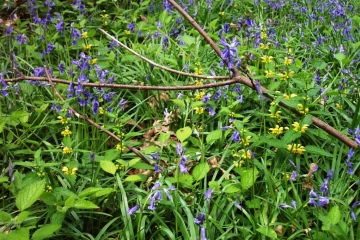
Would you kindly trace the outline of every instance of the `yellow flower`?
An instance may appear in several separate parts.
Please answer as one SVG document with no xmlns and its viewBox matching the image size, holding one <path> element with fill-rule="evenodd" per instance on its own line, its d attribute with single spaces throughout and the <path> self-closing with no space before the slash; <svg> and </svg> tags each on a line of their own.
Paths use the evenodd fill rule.
<svg viewBox="0 0 360 240">
<path fill-rule="evenodd" d="M 71 174 L 71 175 L 75 175 L 78 169 L 78 167 L 77 169 L 76 167 L 72 169 Z"/>
<path fill-rule="evenodd" d="M 70 120 L 70 118 L 64 118 L 61 116 L 56 117 L 58 118 L 60 123 L 63 124 L 68 124 Z"/>
<path fill-rule="evenodd" d="M 268 36 L 265 32 L 261 32 L 260 38 L 263 39 L 263 40 L 268 38 Z"/>
<path fill-rule="evenodd" d="M 196 76 L 197 75 L 201 75 L 203 73 L 201 68 L 197 68 L 196 66 L 195 71 Z"/>
<path fill-rule="evenodd" d="M 65 136 L 63 137 L 69 136 L 73 133 L 70 131 L 68 126 L 64 127 L 66 128 L 61 132 L 61 135 Z"/>
<path fill-rule="evenodd" d="M 68 154 L 72 153 L 72 149 L 67 147 L 64 147 L 63 150 L 63 154 Z"/>
<path fill-rule="evenodd" d="M 66 176 L 67 175 L 69 174 L 69 170 L 68 167 L 64 166 L 62 169 L 62 170 Z"/>
<path fill-rule="evenodd" d="M 309 108 L 304 108 L 303 104 L 298 104 L 298 111 L 302 114 L 307 114 L 309 112 Z"/>
<path fill-rule="evenodd" d="M 125 147 L 122 143 L 120 143 L 116 145 L 116 149 L 117 151 L 121 151 L 124 152 L 126 148 Z"/>
<path fill-rule="evenodd" d="M 281 117 L 280 113 L 281 115 L 281 111 L 277 111 L 273 113 L 273 112 L 270 111 L 272 110 L 268 110 L 272 113 L 270 113 L 270 118 L 272 118 L 276 119 Z"/>
<path fill-rule="evenodd" d="M 125 30 L 125 34 L 129 35 L 131 32 L 129 30 Z"/>
<path fill-rule="evenodd" d="M 105 109 L 104 111 L 103 107 L 99 107 L 99 112 L 101 115 L 105 114 Z"/>
<path fill-rule="evenodd" d="M 269 49 L 270 43 L 267 43 L 266 45 L 262 43 L 260 43 L 260 49 L 267 50 Z"/>
<path fill-rule="evenodd" d="M 271 70 L 268 71 L 267 69 L 265 72 L 266 75 L 265 76 L 266 78 L 270 78 L 274 76 L 276 74 Z"/>
<path fill-rule="evenodd" d="M 294 154 L 299 154 L 299 155 L 303 154 L 306 150 L 305 150 L 304 146 L 303 146 L 300 144 L 290 144 L 288 145 L 287 146 L 287 150 L 288 150 Z"/>
<path fill-rule="evenodd" d="M 97 63 L 97 58 L 95 58 L 90 60 L 89 59 L 89 64 L 93 64 L 92 65 Z"/>
<path fill-rule="evenodd" d="M 202 100 L 205 95 L 205 92 L 201 91 L 197 94 L 195 94 L 195 99 L 198 100 Z"/>
<path fill-rule="evenodd" d="M 195 80 L 195 85 L 199 86 L 203 85 L 202 81 L 200 80 Z"/>
<path fill-rule="evenodd" d="M 284 62 L 284 66 L 287 66 L 292 64 L 292 60 L 287 57 L 285 57 Z"/>
<path fill-rule="evenodd" d="M 225 12 L 219 12 L 219 15 L 224 16 Z"/>
<path fill-rule="evenodd" d="M 196 66 L 200 66 L 202 64 L 200 62 L 196 62 L 195 64 Z"/>
<path fill-rule="evenodd" d="M 242 149 L 241 152 L 242 153 L 241 156 L 242 159 L 252 159 L 252 154 L 250 150 L 246 150 Z"/>
<path fill-rule="evenodd" d="M 196 114 L 200 114 L 199 115 L 204 113 L 204 108 L 202 107 L 195 107 L 194 109 Z"/>
<path fill-rule="evenodd" d="M 87 32 L 83 32 L 81 35 L 81 38 L 85 39 L 88 38 L 88 33 Z"/>
<path fill-rule="evenodd" d="M 342 110 L 342 106 L 340 104 L 336 103 L 335 106 L 337 109 Z"/>
<path fill-rule="evenodd" d="M 104 19 L 108 18 L 108 14 L 99 15 L 102 16 L 100 17 Z"/>
<path fill-rule="evenodd" d="M 246 138 L 241 138 L 241 142 L 244 146 L 248 146 L 250 144 L 251 140 L 251 136 L 247 136 Z"/>
<path fill-rule="evenodd" d="M 280 80 L 285 80 L 290 78 L 294 75 L 294 71 L 287 71 L 283 73 L 279 73 L 278 76 L 280 76 Z"/>
<path fill-rule="evenodd" d="M 305 124 L 301 126 L 300 125 L 298 122 L 295 122 L 292 124 L 294 131 L 299 132 L 299 131 L 303 133 L 305 133 L 305 132 L 309 125 L 307 124 Z"/>
<path fill-rule="evenodd" d="M 272 132 L 270 133 L 273 134 L 279 135 L 283 133 L 283 127 L 279 127 L 279 125 L 275 125 L 277 126 L 274 128 L 272 128 L 268 129 Z"/>
<path fill-rule="evenodd" d="M 261 62 L 265 63 L 269 63 L 273 62 L 273 58 L 275 57 L 265 55 L 261 57 L 262 61 Z"/>
<path fill-rule="evenodd" d="M 233 163 L 235 167 L 241 167 L 244 163 L 244 161 L 242 160 L 238 161 L 234 161 Z"/>
<path fill-rule="evenodd" d="M 292 55 L 293 55 L 292 50 L 292 48 L 289 48 L 287 54 Z"/>
<path fill-rule="evenodd" d="M 84 51 L 91 50 L 92 46 L 92 44 L 82 44 L 83 48 Z"/>
<path fill-rule="evenodd" d="M 293 93 L 294 94 L 288 95 L 286 93 L 284 94 L 283 95 L 285 100 L 290 100 L 292 98 L 296 97 L 297 95 Z"/>
</svg>

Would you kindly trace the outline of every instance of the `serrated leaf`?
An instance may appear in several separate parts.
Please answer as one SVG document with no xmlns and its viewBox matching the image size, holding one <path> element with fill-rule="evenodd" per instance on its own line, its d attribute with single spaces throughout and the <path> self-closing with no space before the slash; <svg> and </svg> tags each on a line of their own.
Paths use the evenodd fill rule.
<svg viewBox="0 0 360 240">
<path fill-rule="evenodd" d="M 188 174 L 181 174 L 179 177 L 179 183 L 181 183 L 185 185 L 186 186 L 191 187 L 192 185 L 192 183 L 194 180 L 192 176 Z"/>
<path fill-rule="evenodd" d="M 21 110 L 17 110 L 17 111 L 12 112 L 10 116 L 10 120 L 17 120 L 21 122 L 22 123 L 27 123 L 29 118 L 29 113 L 28 113 L 25 111 Z"/>
<path fill-rule="evenodd" d="M 111 161 L 115 159 L 116 159 L 119 154 L 119 153 L 120 152 L 115 149 L 110 149 L 105 152 L 104 160 Z"/>
<path fill-rule="evenodd" d="M 206 138 L 206 142 L 209 143 L 210 143 L 219 139 L 220 139 L 222 135 L 222 131 L 219 129 L 220 130 L 216 130 L 209 133 Z"/>
<path fill-rule="evenodd" d="M 238 183 L 234 183 L 226 185 L 223 189 L 223 192 L 231 194 L 233 193 L 237 193 L 241 191 L 241 189 Z"/>
<path fill-rule="evenodd" d="M 273 239 L 277 239 L 277 235 L 275 231 L 276 230 L 274 230 L 267 226 L 262 226 L 264 227 L 257 228 L 256 231 L 257 231 L 263 235 Z"/>
<path fill-rule="evenodd" d="M 69 197 L 65 200 L 64 206 L 67 208 L 69 208 L 73 207 L 73 206 L 75 202 L 75 195 L 73 195 Z"/>
<path fill-rule="evenodd" d="M 97 205 L 90 201 L 84 199 L 81 199 L 77 200 L 73 206 L 74 208 L 79 209 L 93 209 L 100 208 Z"/>
<path fill-rule="evenodd" d="M 44 191 L 45 184 L 45 180 L 41 180 L 43 181 L 38 181 L 27 186 L 22 189 L 21 189 L 16 198 L 16 205 L 19 210 L 22 211 L 31 206 L 40 196 Z"/>
<path fill-rule="evenodd" d="M 198 164 L 193 168 L 192 174 L 193 178 L 197 181 L 204 178 L 208 172 L 209 172 L 210 168 L 207 162 L 202 163 Z"/>
<path fill-rule="evenodd" d="M 241 180 L 240 184 L 242 189 L 245 190 L 246 190 L 253 186 L 257 178 L 258 174 L 258 170 L 256 169 L 252 169 L 250 168 L 243 172 L 241 176 Z"/>
<path fill-rule="evenodd" d="M 192 132 L 191 128 L 189 127 L 183 127 L 185 128 L 178 129 L 176 132 L 176 136 L 180 142 L 184 142 L 187 138 L 191 136 Z"/>
<path fill-rule="evenodd" d="M 40 195 L 40 200 L 44 202 L 47 205 L 53 205 L 57 203 L 57 200 L 54 194 L 50 192 L 43 192 L 41 196 Z"/>
<path fill-rule="evenodd" d="M 17 225 L 18 223 L 19 225 L 28 218 L 28 217 L 31 213 L 28 211 L 24 211 L 20 213 L 16 218 Z"/>
<path fill-rule="evenodd" d="M 46 224 L 48 225 L 44 225 L 40 228 L 36 230 L 32 236 L 32 240 L 41 240 L 46 238 L 53 234 L 53 233 L 61 228 L 61 225 L 59 224 Z"/>
<path fill-rule="evenodd" d="M 145 175 L 141 174 L 137 174 L 135 175 L 131 175 L 127 177 L 126 177 L 124 181 L 127 182 L 141 182 L 146 181 L 148 177 Z"/>
<path fill-rule="evenodd" d="M 60 224 L 60 226 L 63 222 L 65 218 L 66 214 L 65 212 L 57 212 L 53 214 L 52 215 L 50 219 L 50 222 L 53 224 Z"/>
<path fill-rule="evenodd" d="M 2 211 L 0 211 L 0 222 L 1 224 L 5 224 L 11 222 L 12 218 L 10 214 L 6 212 Z"/>
<path fill-rule="evenodd" d="M 100 162 L 100 166 L 104 171 L 113 175 L 114 175 L 117 169 L 116 168 L 115 164 L 113 162 L 109 161 L 101 160 Z"/>
<path fill-rule="evenodd" d="M 285 145 L 290 143 L 297 139 L 297 138 L 301 137 L 301 133 L 299 132 L 297 132 L 293 130 L 288 130 L 284 135 L 281 140 Z"/>
<path fill-rule="evenodd" d="M 287 146 L 286 143 L 278 139 L 274 139 L 272 138 L 273 139 L 268 138 L 264 137 L 266 138 L 262 138 L 261 141 L 262 141 L 273 147 L 280 148 L 285 148 L 286 150 Z"/>
<path fill-rule="evenodd" d="M 315 154 L 323 156 L 332 157 L 332 154 L 321 148 L 316 146 L 310 145 L 306 146 L 305 145 L 305 149 L 307 153 Z"/>
<path fill-rule="evenodd" d="M 7 234 L 5 239 L 12 240 L 29 240 L 30 238 L 29 229 L 23 227 L 17 230 L 11 231 Z"/>
<path fill-rule="evenodd" d="M 341 213 L 339 209 L 339 207 L 340 206 L 337 205 L 333 206 L 330 210 L 328 214 L 328 218 L 331 224 L 335 225 L 340 222 Z"/>
<path fill-rule="evenodd" d="M 305 116 L 302 122 L 302 124 L 306 124 L 311 125 L 312 123 L 312 116 L 308 114 L 308 115 Z"/>
</svg>

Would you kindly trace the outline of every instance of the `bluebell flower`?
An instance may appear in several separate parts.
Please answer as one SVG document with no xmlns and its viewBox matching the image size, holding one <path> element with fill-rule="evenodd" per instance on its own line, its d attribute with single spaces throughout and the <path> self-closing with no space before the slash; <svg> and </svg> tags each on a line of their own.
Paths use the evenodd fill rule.
<svg viewBox="0 0 360 240">
<path fill-rule="evenodd" d="M 170 16 L 172 13 L 172 11 L 173 5 L 166 0 L 163 0 L 163 6 L 164 10 L 168 10 L 167 11 Z"/>
<path fill-rule="evenodd" d="M 240 210 L 242 210 L 242 206 L 238 203 L 235 201 L 232 203 Z"/>
<path fill-rule="evenodd" d="M 222 51 L 221 56 L 222 59 L 221 66 L 223 66 L 227 60 L 227 65 L 229 69 L 232 69 L 233 67 L 233 63 L 238 56 L 238 50 L 237 48 L 240 44 L 236 37 L 233 38 L 231 44 L 227 43 L 225 37 L 223 36 L 220 41 L 220 45 L 224 46 L 224 50 Z"/>
<path fill-rule="evenodd" d="M 132 215 L 137 211 L 139 207 L 136 205 L 131 208 L 127 210 L 127 213 L 130 215 Z"/>
<path fill-rule="evenodd" d="M 129 23 L 128 25 L 127 23 L 127 28 L 128 28 L 130 32 L 134 32 L 135 27 L 136 27 L 135 23 Z"/>
<path fill-rule="evenodd" d="M 215 94 L 214 93 L 213 100 L 219 100 L 221 98 L 222 92 L 221 88 L 219 87 Z"/>
<path fill-rule="evenodd" d="M 28 39 L 26 35 L 24 34 L 17 34 L 16 37 L 17 40 L 20 45 L 22 44 L 26 44 Z"/>
<path fill-rule="evenodd" d="M 206 228 L 202 226 L 200 228 L 201 233 L 201 237 L 200 240 L 208 240 L 206 237 Z"/>
<path fill-rule="evenodd" d="M 194 222 L 195 224 L 199 226 L 203 224 L 205 219 L 205 214 L 201 212 L 202 213 L 200 213 L 195 217 Z"/>
<path fill-rule="evenodd" d="M 119 103 L 118 106 L 122 111 L 124 111 L 126 106 L 127 100 L 126 100 L 123 98 L 122 98 Z"/>
<path fill-rule="evenodd" d="M 209 112 L 209 116 L 213 116 L 217 113 L 211 108 L 209 107 L 207 108 Z"/>
<path fill-rule="evenodd" d="M 202 102 L 205 103 L 210 100 L 211 95 L 212 94 L 208 93 L 203 97 Z"/>
<path fill-rule="evenodd" d="M 240 134 L 236 129 L 233 134 L 232 139 L 234 142 L 240 142 Z"/>
<path fill-rule="evenodd" d="M 167 49 L 169 45 L 169 41 L 168 37 L 165 36 L 165 38 L 164 36 L 161 42 L 163 51 L 165 52 Z"/>
<path fill-rule="evenodd" d="M 92 105 L 93 114 L 96 115 L 98 113 L 99 107 L 98 97 L 96 94 L 93 100 Z"/>
<path fill-rule="evenodd" d="M 9 26 L 6 31 L 5 34 L 8 36 L 10 36 L 12 32 L 13 28 L 10 26 Z"/>
<path fill-rule="evenodd" d="M 355 201 L 351 206 L 351 213 L 350 214 L 352 219 L 355 221 L 357 220 L 356 215 L 354 211 L 354 208 L 359 205 L 360 205 L 360 201 Z"/>
<path fill-rule="evenodd" d="M 205 196 L 207 201 L 210 202 L 211 196 L 214 191 L 214 188 L 212 188 L 208 189 L 205 193 Z"/>
<path fill-rule="evenodd" d="M 151 191 L 153 191 L 157 189 L 163 185 L 159 182 L 156 182 L 152 188 L 151 187 Z"/>
<path fill-rule="evenodd" d="M 14 166 L 12 162 L 11 158 L 9 158 L 8 171 L 9 177 L 11 182 L 15 181 L 14 180 L 14 176 L 15 177 L 13 173 L 14 169 Z"/>
<path fill-rule="evenodd" d="M 93 162 L 95 158 L 95 152 L 93 151 L 91 151 L 90 157 L 90 161 Z"/>
<path fill-rule="evenodd" d="M 186 157 L 184 156 L 181 157 L 181 163 L 180 161 L 179 168 L 181 173 L 187 173 L 186 161 Z"/>
</svg>

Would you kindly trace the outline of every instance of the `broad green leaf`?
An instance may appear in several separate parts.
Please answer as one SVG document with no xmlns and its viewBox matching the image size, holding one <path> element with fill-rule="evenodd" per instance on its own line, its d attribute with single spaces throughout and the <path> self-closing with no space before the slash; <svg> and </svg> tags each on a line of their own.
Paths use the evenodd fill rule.
<svg viewBox="0 0 360 240">
<path fill-rule="evenodd" d="M 194 180 L 192 176 L 188 174 L 181 174 L 179 177 L 179 183 L 181 183 L 188 187 L 191 187 L 192 185 L 192 183 Z"/>
<path fill-rule="evenodd" d="M 183 127 L 185 128 L 178 129 L 176 132 L 176 136 L 179 140 L 180 142 L 184 142 L 187 138 L 191 136 L 192 132 L 191 128 L 189 127 Z"/>
<path fill-rule="evenodd" d="M 257 198 L 250 200 L 245 202 L 246 206 L 249 208 L 260 208 L 261 202 L 261 200 Z"/>
<path fill-rule="evenodd" d="M 209 187 L 209 188 L 213 188 L 216 190 L 214 191 L 219 191 L 220 190 L 220 186 L 218 182 L 216 181 L 211 181 L 208 183 Z"/>
<path fill-rule="evenodd" d="M 264 227 L 257 228 L 256 231 L 257 231 L 263 235 L 272 239 L 277 239 L 277 235 L 275 231 L 271 228 L 267 226 L 262 226 Z"/>
<path fill-rule="evenodd" d="M 270 146 L 278 148 L 282 148 L 286 149 L 287 147 L 286 143 L 278 139 L 276 139 L 264 137 L 260 140 L 266 143 Z"/>
<path fill-rule="evenodd" d="M 307 153 L 320 155 L 330 157 L 332 157 L 332 154 L 322 148 L 312 145 L 307 145 L 309 146 L 305 146 L 305 149 Z"/>
<path fill-rule="evenodd" d="M 47 108 L 49 104 L 44 104 L 39 107 L 40 108 L 35 108 L 35 111 L 38 113 L 44 112 Z"/>
<path fill-rule="evenodd" d="M 288 144 L 292 142 L 298 138 L 301 137 L 301 132 L 297 132 L 293 130 L 288 130 L 284 135 L 281 140 L 284 144 Z M 286 145 L 285 149 L 287 147 Z"/>
<path fill-rule="evenodd" d="M 100 162 L 100 166 L 104 171 L 113 175 L 114 175 L 117 169 L 116 168 L 115 164 L 113 162 L 109 161 L 101 160 Z"/>
<path fill-rule="evenodd" d="M 53 233 L 61 228 L 61 225 L 59 224 L 46 224 L 48 225 L 44 225 L 40 228 L 36 230 L 32 236 L 32 240 L 41 240 L 46 238 L 53 234 Z"/>
<path fill-rule="evenodd" d="M 7 176 L 4 176 L 0 177 L 0 183 L 8 182 L 9 180 Z"/>
<path fill-rule="evenodd" d="M 18 223 L 19 225 L 28 218 L 28 216 L 32 213 L 28 211 L 22 211 L 16 218 L 17 225 Z"/>
<path fill-rule="evenodd" d="M 131 175 L 127 177 L 126 177 L 124 181 L 127 182 L 142 182 L 146 181 L 148 177 L 145 175 L 141 174 L 137 174 L 135 175 Z"/>
<path fill-rule="evenodd" d="M 6 212 L 2 211 L 0 211 L 0 222 L 1 224 L 5 224 L 11 222 L 12 218 L 10 214 Z"/>
<path fill-rule="evenodd" d="M 189 46 L 195 43 L 196 40 L 195 37 L 190 36 L 185 34 L 186 35 L 181 36 L 180 39 L 183 43 L 184 42 L 187 46 Z"/>
<path fill-rule="evenodd" d="M 164 10 L 159 16 L 159 21 L 164 24 L 166 23 L 166 20 L 168 16 L 168 14 L 167 10 Z"/>
<path fill-rule="evenodd" d="M 226 185 L 223 189 L 223 192 L 231 194 L 233 193 L 237 193 L 241 191 L 241 189 L 238 183 L 234 183 Z"/>
<path fill-rule="evenodd" d="M 112 51 L 110 51 L 109 56 L 109 61 L 112 62 L 115 60 L 115 53 Z"/>
<path fill-rule="evenodd" d="M 312 123 L 312 116 L 308 114 L 308 115 L 305 116 L 302 122 L 302 124 L 306 124 L 311 125 Z"/>
<path fill-rule="evenodd" d="M 17 120 L 22 123 L 27 123 L 29 118 L 29 113 L 25 111 L 21 110 L 17 110 L 17 111 L 12 112 L 10 116 L 10 120 L 12 121 Z"/>
<path fill-rule="evenodd" d="M 330 210 L 328 214 L 328 218 L 330 222 L 334 225 L 335 225 L 340 222 L 341 213 L 339 209 L 339 207 L 340 206 L 336 205 L 334 206 L 330 209 Z"/>
<path fill-rule="evenodd" d="M 84 199 L 80 199 L 78 200 L 74 203 L 73 207 L 79 209 L 95 209 L 100 208 L 97 205 L 90 201 Z"/>
<path fill-rule="evenodd" d="M 103 188 L 94 187 L 90 187 L 85 189 L 79 193 L 79 197 L 82 198 L 95 194 L 97 192 L 102 190 Z"/>
<path fill-rule="evenodd" d="M 140 162 L 135 163 L 137 164 L 132 165 L 132 168 L 139 169 L 145 169 L 154 170 L 155 168 L 155 167 L 146 163 Z"/>
<path fill-rule="evenodd" d="M 147 148 L 144 150 L 144 152 L 147 156 L 148 155 L 153 153 L 160 150 L 159 149 L 157 146 L 151 146 Z"/>
<path fill-rule="evenodd" d="M 206 142 L 209 143 L 210 143 L 219 139 L 220 139 L 222 135 L 222 131 L 219 129 L 220 130 L 216 130 L 209 133 L 206 138 Z"/>
<path fill-rule="evenodd" d="M 198 181 L 204 178 L 208 172 L 209 172 L 210 168 L 207 162 L 202 163 L 198 164 L 194 167 L 192 174 L 193 178 L 197 181 Z"/>
<path fill-rule="evenodd" d="M 194 109 L 197 107 L 200 107 L 204 105 L 205 104 L 201 101 L 195 101 L 197 102 L 193 102 L 191 105 L 191 108 Z"/>
<path fill-rule="evenodd" d="M 104 160 L 111 161 L 115 159 L 116 159 L 119 154 L 119 153 L 120 152 L 115 149 L 110 149 L 105 152 Z"/>
<path fill-rule="evenodd" d="M 335 57 L 341 64 L 342 62 L 346 57 L 346 55 L 344 55 L 344 54 L 339 52 L 340 53 L 335 54 Z"/>
<path fill-rule="evenodd" d="M 183 100 L 179 99 L 172 99 L 172 100 L 175 104 L 180 106 L 181 108 L 185 108 L 185 104 Z"/>
<path fill-rule="evenodd" d="M 5 239 L 10 240 L 29 240 L 30 238 L 29 229 L 23 227 L 17 230 L 11 231 L 7 234 Z"/>
<path fill-rule="evenodd" d="M 103 188 L 103 189 L 99 191 L 94 194 L 95 197 L 98 197 L 110 194 L 110 193 L 116 191 L 112 188 Z"/>
<path fill-rule="evenodd" d="M 66 213 L 64 212 L 57 212 L 53 214 L 52 215 L 50 219 L 50 222 L 53 224 L 60 224 L 60 225 L 62 224 L 64 219 L 65 219 Z"/>
<path fill-rule="evenodd" d="M 315 58 L 311 60 L 310 63 L 311 65 L 317 69 L 322 70 L 320 69 L 325 69 L 327 67 L 327 63 L 322 60 L 323 59 L 317 59 Z"/>
<path fill-rule="evenodd" d="M 128 164 L 129 167 L 131 167 L 137 163 L 141 161 L 141 159 L 139 158 L 135 158 L 131 160 L 130 160 Z"/>
<path fill-rule="evenodd" d="M 253 186 L 255 182 L 258 175 L 258 170 L 256 169 L 248 169 L 244 171 L 241 176 L 241 181 L 240 183 L 243 190 L 246 190 Z"/>
<path fill-rule="evenodd" d="M 158 137 L 158 141 L 163 144 L 167 143 L 165 142 L 168 141 L 170 137 L 170 133 L 165 133 L 161 131 L 159 132 L 160 136 Z"/>
<path fill-rule="evenodd" d="M 64 206 L 67 208 L 70 208 L 74 206 L 75 200 L 75 196 L 77 195 L 73 195 L 69 197 L 65 200 Z"/>
<path fill-rule="evenodd" d="M 16 198 L 16 205 L 19 210 L 22 211 L 31 206 L 40 196 L 44 191 L 45 184 L 45 180 L 41 180 L 41 181 L 36 182 L 29 185 L 20 190 Z"/>
<path fill-rule="evenodd" d="M 57 202 L 57 200 L 54 194 L 50 192 L 43 192 L 41 196 L 40 195 L 40 200 L 44 202 L 47 205 L 55 205 Z"/>
</svg>

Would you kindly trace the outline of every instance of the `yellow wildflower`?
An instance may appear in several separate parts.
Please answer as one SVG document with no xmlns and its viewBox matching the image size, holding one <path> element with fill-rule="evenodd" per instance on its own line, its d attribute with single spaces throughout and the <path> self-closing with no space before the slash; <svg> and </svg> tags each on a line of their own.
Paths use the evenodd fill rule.
<svg viewBox="0 0 360 240">
<path fill-rule="evenodd" d="M 91 50 L 92 46 L 92 44 L 82 44 L 83 48 L 84 51 Z"/>
<path fill-rule="evenodd" d="M 262 38 L 263 40 L 268 38 L 268 36 L 265 32 L 261 32 L 260 36 L 261 40 Z"/>
<path fill-rule="evenodd" d="M 131 32 L 129 30 L 125 30 L 125 34 L 129 35 Z"/>
<path fill-rule="evenodd" d="M 99 15 L 102 16 L 100 17 L 104 19 L 108 18 L 109 15 L 108 14 Z"/>
<path fill-rule="evenodd" d="M 195 85 L 199 86 L 203 85 L 202 81 L 200 80 L 195 80 Z"/>
<path fill-rule="evenodd" d="M 293 55 L 292 50 L 292 48 L 289 48 L 287 54 L 292 55 Z"/>
<path fill-rule="evenodd" d="M 268 110 L 272 113 L 270 113 L 270 118 L 272 118 L 276 119 L 281 117 L 280 113 L 281 115 L 281 111 L 277 111 L 273 113 L 273 112 L 270 111 L 272 110 Z"/>
<path fill-rule="evenodd" d="M 302 114 L 307 114 L 309 112 L 309 108 L 304 108 L 303 104 L 298 104 L 298 111 Z"/>
<path fill-rule="evenodd" d="M 196 62 L 195 64 L 196 66 L 200 66 L 202 64 L 200 62 Z"/>
<path fill-rule="evenodd" d="M 68 124 L 70 120 L 70 118 L 64 118 L 61 116 L 56 117 L 58 118 L 60 123 L 63 124 Z"/>
<path fill-rule="evenodd" d="M 246 138 L 241 138 L 241 142 L 244 146 L 248 146 L 250 144 L 251 140 L 251 136 L 247 136 Z"/>
<path fill-rule="evenodd" d="M 121 152 L 125 151 L 125 146 L 121 143 L 120 143 L 116 145 L 116 150 L 119 151 L 123 151 Z"/>
<path fill-rule="evenodd" d="M 290 144 L 288 145 L 287 146 L 287 150 L 288 150 L 294 154 L 299 154 L 299 155 L 303 154 L 306 150 L 305 150 L 304 146 L 303 146 L 300 144 Z"/>
<path fill-rule="evenodd" d="M 261 57 L 262 61 L 261 62 L 265 63 L 269 63 L 273 62 L 273 58 L 275 57 L 265 55 Z"/>
<path fill-rule="evenodd" d="M 69 174 L 69 170 L 68 167 L 64 166 L 62 169 L 62 170 L 66 176 L 67 175 Z"/>
<path fill-rule="evenodd" d="M 284 94 L 283 95 L 285 100 L 290 100 L 292 98 L 296 97 L 297 95 L 293 93 L 291 95 L 287 95 L 286 93 Z"/>
<path fill-rule="evenodd" d="M 292 124 L 294 131 L 299 132 L 299 131 L 303 133 L 305 133 L 305 132 L 309 125 L 307 124 L 305 124 L 301 126 L 300 125 L 298 122 L 295 122 Z"/>
<path fill-rule="evenodd" d="M 69 136 L 73 133 L 70 131 L 68 126 L 64 127 L 66 128 L 61 132 L 61 135 L 65 136 L 63 137 Z"/>
<path fill-rule="evenodd" d="M 201 91 L 197 94 L 195 94 L 195 99 L 198 100 L 202 100 L 205 95 L 205 92 Z"/>
<path fill-rule="evenodd" d="M 260 43 L 260 49 L 267 50 L 269 49 L 270 43 L 267 43 L 266 45 L 262 43 Z"/>
<path fill-rule="evenodd" d="M 342 106 L 340 104 L 336 103 L 335 106 L 337 109 L 342 110 Z"/>
<path fill-rule="evenodd" d="M 72 149 L 67 147 L 64 147 L 63 150 L 63 154 L 68 154 L 72 153 Z"/>
<path fill-rule="evenodd" d="M 201 68 L 197 68 L 196 66 L 195 71 L 196 76 L 197 75 L 201 75 L 203 73 Z"/>
<path fill-rule="evenodd" d="M 272 128 L 268 129 L 272 132 L 270 133 L 273 134 L 279 135 L 283 133 L 283 127 L 279 127 L 279 125 L 275 125 L 277 126 L 274 128 Z"/>
<path fill-rule="evenodd" d="M 292 64 L 292 60 L 287 57 L 285 57 L 284 62 L 284 66 L 287 66 Z"/>
<path fill-rule="evenodd" d="M 280 76 L 280 80 L 285 80 L 290 78 L 294 75 L 294 71 L 287 71 L 283 73 L 279 73 L 278 76 Z"/>
<path fill-rule="evenodd" d="M 89 64 L 93 64 L 92 65 L 97 63 L 97 58 L 95 58 L 90 60 L 89 59 Z"/>
<path fill-rule="evenodd" d="M 71 175 L 75 175 L 78 169 L 78 167 L 77 169 L 76 167 L 72 169 L 71 174 Z"/>
<path fill-rule="evenodd" d="M 99 107 L 99 112 L 101 115 L 105 114 L 105 109 L 104 111 L 103 107 Z"/>
<path fill-rule="evenodd" d="M 195 107 L 194 109 L 196 114 L 200 114 L 199 115 L 204 113 L 204 108 L 202 107 Z"/>
<path fill-rule="evenodd" d="M 265 72 L 266 75 L 265 76 L 266 78 L 270 78 L 274 76 L 276 74 L 271 70 L 268 71 L 267 69 Z"/>
<path fill-rule="evenodd" d="M 219 15 L 224 16 L 225 12 L 219 12 Z"/>
<path fill-rule="evenodd" d="M 234 161 L 233 163 L 235 167 L 241 167 L 244 163 L 244 161 L 242 160 L 238 161 Z"/>
<path fill-rule="evenodd" d="M 62 171 L 63 171 L 65 175 L 75 175 L 78 169 L 77 167 L 76 169 L 76 167 L 71 170 L 71 174 L 68 167 L 64 166 L 62 169 Z"/>
<path fill-rule="evenodd" d="M 250 150 L 246 150 L 242 149 L 241 152 L 242 152 L 241 157 L 243 159 L 252 159 L 252 154 Z"/>
<path fill-rule="evenodd" d="M 88 38 L 88 33 L 87 32 L 83 32 L 81 35 L 81 38 L 85 39 Z"/>
</svg>

